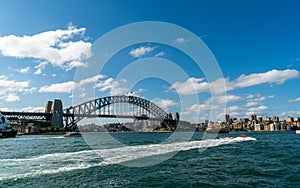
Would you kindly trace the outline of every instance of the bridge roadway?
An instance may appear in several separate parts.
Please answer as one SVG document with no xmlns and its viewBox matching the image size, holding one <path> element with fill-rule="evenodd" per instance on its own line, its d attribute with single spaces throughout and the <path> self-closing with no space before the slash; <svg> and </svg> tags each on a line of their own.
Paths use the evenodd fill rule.
<svg viewBox="0 0 300 188">
<path fill-rule="evenodd" d="M 13 118 L 26 119 L 47 119 L 51 117 L 51 113 L 34 112 L 9 112 L 1 111 L 1 113 L 5 116 L 9 118 Z"/>
<path fill-rule="evenodd" d="M 98 114 L 74 114 L 63 113 L 62 116 L 65 117 L 74 117 L 99 118 L 97 117 L 104 118 L 119 118 L 128 119 L 147 120 L 157 120 L 161 121 L 162 119 L 155 118 L 146 116 L 139 116 L 121 115 L 116 115 Z M 34 112 L 9 112 L 1 111 L 1 113 L 9 118 L 29 119 L 48 119 L 51 117 L 52 113 Z"/>
</svg>

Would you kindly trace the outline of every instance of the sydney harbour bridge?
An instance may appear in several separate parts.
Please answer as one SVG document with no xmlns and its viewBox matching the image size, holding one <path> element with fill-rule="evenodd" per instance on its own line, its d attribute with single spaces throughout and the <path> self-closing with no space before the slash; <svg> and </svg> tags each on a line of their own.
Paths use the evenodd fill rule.
<svg viewBox="0 0 300 188">
<path fill-rule="evenodd" d="M 73 129 L 77 126 L 79 122 L 85 118 L 119 118 L 139 120 L 144 120 L 155 121 L 160 122 L 160 127 L 167 128 L 175 130 L 179 121 L 179 114 L 176 112 L 173 119 L 172 113 L 168 113 L 161 108 L 155 104 L 145 99 L 139 97 L 133 96 L 122 95 L 120 96 L 110 96 L 99 98 L 92 100 L 64 109 L 60 100 L 48 101 L 45 108 L 45 112 L 6 112 L 2 111 L 1 113 L 9 119 L 29 119 L 42 120 L 46 121 L 52 125 L 58 127 L 64 127 L 67 129 Z"/>
</svg>

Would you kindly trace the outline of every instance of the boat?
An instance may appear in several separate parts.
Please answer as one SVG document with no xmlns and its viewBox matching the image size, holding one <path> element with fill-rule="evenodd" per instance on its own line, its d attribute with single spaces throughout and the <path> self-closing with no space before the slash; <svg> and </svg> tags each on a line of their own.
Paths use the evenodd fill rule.
<svg viewBox="0 0 300 188">
<path fill-rule="evenodd" d="M 296 134 L 300 134 L 300 130 L 296 130 Z"/>
<path fill-rule="evenodd" d="M 246 135 L 245 134 L 241 134 L 240 137 L 241 138 L 246 138 Z"/>
<path fill-rule="evenodd" d="M 5 118 L 2 114 L 1 112 L 0 114 L 0 138 L 5 138 L 16 137 L 17 133 L 17 131 L 16 131 L 11 128 L 9 120 Z"/>
<path fill-rule="evenodd" d="M 208 125 L 205 131 L 207 133 L 229 133 L 230 131 L 229 127 L 227 126 L 221 126 L 221 123 L 214 123 L 210 122 L 209 124 L 208 122 Z"/>
<path fill-rule="evenodd" d="M 83 135 L 79 132 L 67 132 L 63 135 L 66 137 L 79 137 Z"/>
</svg>

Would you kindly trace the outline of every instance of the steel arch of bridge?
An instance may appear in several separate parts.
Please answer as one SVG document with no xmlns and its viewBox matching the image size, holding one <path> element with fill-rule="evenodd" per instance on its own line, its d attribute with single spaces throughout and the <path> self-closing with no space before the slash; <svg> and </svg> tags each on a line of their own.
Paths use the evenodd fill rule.
<svg viewBox="0 0 300 188">
<path fill-rule="evenodd" d="M 71 127 L 77 124 L 81 120 L 86 117 L 107 117 L 116 118 L 121 117 L 125 118 L 148 119 L 151 117 L 142 117 L 126 116 L 111 114 L 110 110 L 106 113 L 100 110 L 112 104 L 119 103 L 127 103 L 135 105 L 145 110 L 155 117 L 151 119 L 156 119 L 162 121 L 168 119 L 168 113 L 166 112 L 158 106 L 151 102 L 145 99 L 139 97 L 122 95 L 123 96 L 111 96 L 100 98 L 85 102 L 81 104 L 65 109 L 64 111 L 65 127 Z"/>
</svg>

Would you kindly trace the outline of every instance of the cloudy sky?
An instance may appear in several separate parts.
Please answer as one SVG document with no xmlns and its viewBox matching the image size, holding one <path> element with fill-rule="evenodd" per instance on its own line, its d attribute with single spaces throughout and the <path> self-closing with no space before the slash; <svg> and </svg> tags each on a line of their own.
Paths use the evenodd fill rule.
<svg viewBox="0 0 300 188">
<path fill-rule="evenodd" d="M 129 92 L 154 102 L 169 112 L 179 111 L 183 119 L 195 122 L 200 120 L 209 119 L 212 111 L 218 112 L 223 118 L 224 112 L 238 118 L 249 117 L 253 112 L 260 116 L 269 116 L 278 115 L 283 119 L 286 115 L 300 116 L 300 91 L 299 87 L 300 53 L 300 2 L 296 1 L 213 1 L 177 1 L 172 3 L 159 1 L 116 1 L 112 0 L 102 1 L 69 1 L 65 0 L 41 1 L 27 0 L 29 1 L 3 0 L 0 5 L 0 109 L 7 111 L 43 111 L 47 100 L 62 99 L 64 107 L 74 105 L 73 97 L 91 98 L 82 88 L 92 84 L 96 98 L 111 95 L 122 95 Z M 215 58 L 222 73 L 212 80 L 208 79 L 204 71 L 189 57 L 170 45 L 157 42 L 140 42 L 125 47 L 111 57 L 103 69 L 95 74 L 86 74 L 85 77 L 75 79 L 77 73 L 91 67 L 89 60 L 94 57 L 93 47 L 98 39 L 117 28 L 128 24 L 145 21 L 155 21 L 171 23 L 186 29 L 197 37 L 190 38 L 179 34 L 173 40 L 175 46 L 187 46 L 197 39 L 204 42 Z M 175 64 L 187 73 L 188 77 L 179 77 L 168 82 L 162 78 L 148 78 L 140 81 L 133 86 L 128 84 L 131 78 L 119 75 L 122 71 L 130 69 L 130 65 L 138 66 L 151 58 L 155 58 L 160 61 L 164 59 Z M 189 99 L 196 95 L 198 101 L 189 101 L 185 104 L 182 98 Z M 163 74 L 167 77 L 172 74 L 174 70 L 164 70 Z M 81 88 L 80 96 L 73 93 L 76 88 Z M 171 35 L 171 33 L 161 33 L 162 37 Z M 225 84 L 226 92 L 219 88 Z M 123 35 L 121 40 L 126 40 L 128 36 Z M 159 62 L 153 62 L 153 66 L 157 66 Z M 222 110 L 226 105 L 226 111 Z"/>
</svg>

